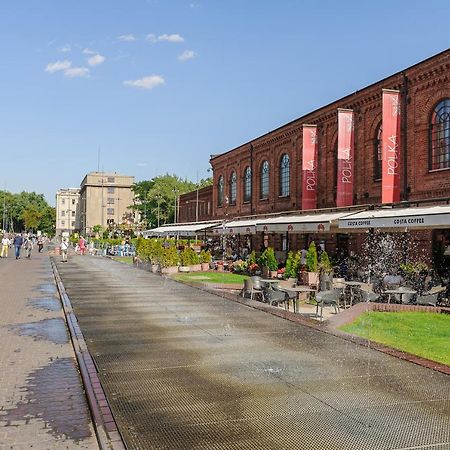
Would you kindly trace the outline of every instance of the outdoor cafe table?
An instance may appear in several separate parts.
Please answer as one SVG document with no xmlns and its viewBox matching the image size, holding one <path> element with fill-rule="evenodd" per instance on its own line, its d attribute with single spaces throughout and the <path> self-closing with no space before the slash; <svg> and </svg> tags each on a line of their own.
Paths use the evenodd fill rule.
<svg viewBox="0 0 450 450">
<path fill-rule="evenodd" d="M 286 291 L 294 292 L 299 293 L 305 292 L 306 293 L 316 292 L 316 289 L 308 287 L 309 286 L 298 286 L 294 287 L 283 287 L 282 289 Z M 294 309 L 295 314 L 298 310 L 298 295 L 293 303 Z"/>
<path fill-rule="evenodd" d="M 403 294 L 416 294 L 417 292 L 416 290 L 405 288 L 401 288 L 403 289 L 393 289 L 391 290 L 387 289 L 382 291 L 382 293 L 388 295 L 388 304 L 389 304 L 391 299 L 391 295 L 399 295 L 400 299 L 400 303 L 403 303 Z"/>
<path fill-rule="evenodd" d="M 355 294 L 355 289 L 356 289 L 360 288 L 363 283 L 355 281 L 345 281 L 344 284 L 349 287 L 350 307 L 353 305 L 353 302 Z M 344 301 L 344 307 L 346 307 L 345 300 Z"/>
</svg>

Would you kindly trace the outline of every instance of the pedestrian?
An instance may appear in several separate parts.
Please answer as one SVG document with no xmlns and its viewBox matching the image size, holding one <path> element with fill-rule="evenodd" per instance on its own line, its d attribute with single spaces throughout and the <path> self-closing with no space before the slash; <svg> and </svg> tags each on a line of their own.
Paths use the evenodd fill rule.
<svg viewBox="0 0 450 450">
<path fill-rule="evenodd" d="M 37 240 L 38 252 L 40 253 L 42 251 L 43 247 L 43 240 L 41 236 L 39 236 Z"/>
<path fill-rule="evenodd" d="M 31 259 L 31 255 L 33 247 L 33 242 L 31 238 L 26 236 L 23 242 L 23 248 L 25 249 L 26 253 L 26 257 L 27 259 Z"/>
<path fill-rule="evenodd" d="M 85 254 L 86 247 L 86 243 L 85 239 L 81 236 L 80 235 L 79 244 L 80 254 L 83 255 Z"/>
<path fill-rule="evenodd" d="M 63 239 L 60 246 L 62 258 L 62 262 L 67 262 L 68 249 L 69 245 L 67 239 L 68 238 L 63 238 Z"/>
<path fill-rule="evenodd" d="M 10 239 L 5 234 L 2 239 L 1 244 L 1 253 L 0 257 L 3 258 L 7 258 L 8 256 L 9 251 L 9 247 L 11 243 Z"/>
<path fill-rule="evenodd" d="M 15 248 L 15 258 L 18 259 L 20 258 L 20 251 L 23 244 L 23 238 L 20 234 L 16 234 L 15 238 L 14 236 L 13 244 Z"/>
</svg>

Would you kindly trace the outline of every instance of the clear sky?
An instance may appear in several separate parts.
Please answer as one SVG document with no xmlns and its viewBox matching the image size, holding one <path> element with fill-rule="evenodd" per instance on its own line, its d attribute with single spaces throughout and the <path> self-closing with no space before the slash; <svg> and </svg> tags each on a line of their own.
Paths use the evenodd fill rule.
<svg viewBox="0 0 450 450">
<path fill-rule="evenodd" d="M 193 180 L 207 176 L 209 155 L 224 152 L 302 115 L 448 48 L 449 44 L 450 2 L 446 0 L 372 1 L 220 0 L 0 0 L 0 142 L 1 164 L 0 187 L 15 192 L 25 190 L 43 193 L 53 205 L 57 188 L 78 186 L 86 172 L 98 169 L 98 147 L 101 153 L 100 169 L 134 175 L 138 181 L 168 172 Z"/>
</svg>

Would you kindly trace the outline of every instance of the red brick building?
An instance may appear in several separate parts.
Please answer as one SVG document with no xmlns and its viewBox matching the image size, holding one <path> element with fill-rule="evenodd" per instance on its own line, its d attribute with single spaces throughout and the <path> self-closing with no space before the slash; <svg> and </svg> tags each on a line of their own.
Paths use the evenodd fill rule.
<svg viewBox="0 0 450 450">
<path fill-rule="evenodd" d="M 178 223 L 209 221 L 213 216 L 213 186 L 208 186 L 198 190 L 187 193 L 180 196 L 178 215 Z"/>
<path fill-rule="evenodd" d="M 382 89 L 400 90 L 401 96 L 401 201 L 411 201 L 441 199 L 443 203 L 450 195 L 450 49 L 443 52 L 310 113 L 225 153 L 212 156 L 210 161 L 214 175 L 213 189 L 208 194 L 212 203 L 211 218 L 231 219 L 235 217 L 250 216 L 286 211 L 301 210 L 302 179 L 302 128 L 304 124 L 317 124 L 318 147 L 317 208 L 336 208 L 337 168 L 337 139 L 338 135 L 337 108 L 354 110 L 354 173 L 353 204 L 381 204 L 381 153 Z M 181 197 L 180 206 L 185 201 L 192 201 L 192 193 Z M 431 240 L 431 232 L 423 234 L 423 240 Z M 277 245 L 277 239 L 273 236 L 271 244 Z M 208 202 L 205 196 L 201 201 Z"/>
</svg>

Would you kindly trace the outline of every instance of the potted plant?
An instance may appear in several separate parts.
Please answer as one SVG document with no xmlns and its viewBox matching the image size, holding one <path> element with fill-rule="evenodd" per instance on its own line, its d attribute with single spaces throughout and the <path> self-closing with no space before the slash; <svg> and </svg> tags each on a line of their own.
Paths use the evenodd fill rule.
<svg viewBox="0 0 450 450">
<path fill-rule="evenodd" d="M 192 264 L 192 255 L 193 251 L 192 249 L 188 247 L 184 247 L 180 254 L 180 262 L 179 271 L 182 272 L 188 272 L 190 271 L 190 267 Z"/>
<path fill-rule="evenodd" d="M 266 255 L 265 256 L 265 261 L 271 278 L 277 278 L 278 263 L 275 254 L 274 250 L 272 247 L 268 247 L 265 251 Z"/>
<path fill-rule="evenodd" d="M 300 266 L 301 256 L 300 252 L 295 252 L 290 251 L 288 254 L 288 257 L 286 261 L 284 276 L 285 280 L 286 279 L 293 284 L 291 285 L 297 284 L 298 278 L 298 274 Z"/>
<path fill-rule="evenodd" d="M 200 258 L 196 251 L 188 246 L 188 251 L 190 254 L 190 259 L 189 270 L 193 272 L 199 271 L 203 270 L 202 269 L 200 262 Z"/>
<path fill-rule="evenodd" d="M 329 290 L 332 288 L 333 276 L 333 267 L 326 251 L 323 251 L 320 256 L 320 260 L 318 264 L 319 273 L 320 279 L 320 290 Z"/>
<path fill-rule="evenodd" d="M 160 241 L 156 239 L 149 241 L 149 257 L 151 265 L 151 271 L 154 273 L 158 273 L 160 269 L 159 262 L 161 258 L 161 254 L 163 249 L 162 245 Z"/>
<path fill-rule="evenodd" d="M 164 274 L 172 274 L 178 272 L 179 257 L 177 249 L 172 245 L 162 248 L 161 257 L 159 263 L 161 267 L 161 272 Z"/>
<path fill-rule="evenodd" d="M 262 275 L 264 278 L 268 278 L 269 276 L 269 270 L 267 262 L 267 247 L 260 255 L 257 262 L 259 266 L 262 270 Z"/>
<path fill-rule="evenodd" d="M 319 280 L 318 267 L 318 259 L 317 250 L 314 242 L 311 243 L 307 251 L 306 258 L 306 266 L 307 270 L 306 275 L 307 278 L 306 283 L 309 285 L 317 285 Z"/>
<path fill-rule="evenodd" d="M 200 259 L 201 267 L 202 271 L 208 271 L 209 269 L 209 265 L 212 259 L 212 256 L 209 250 L 202 250 L 200 253 Z"/>
</svg>

